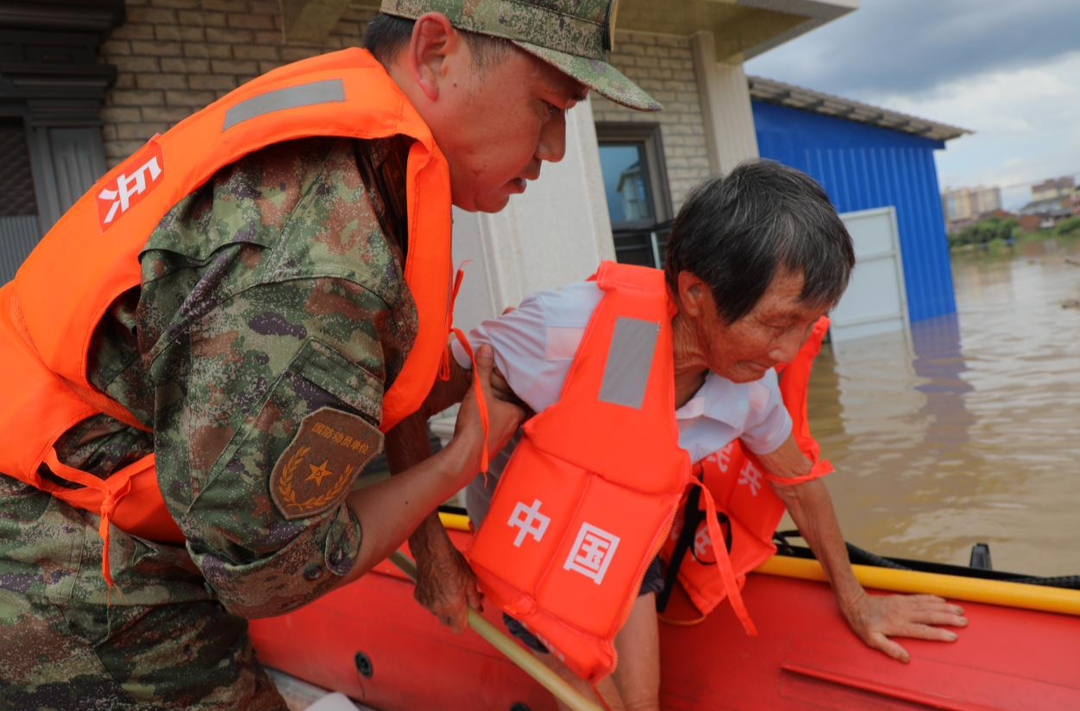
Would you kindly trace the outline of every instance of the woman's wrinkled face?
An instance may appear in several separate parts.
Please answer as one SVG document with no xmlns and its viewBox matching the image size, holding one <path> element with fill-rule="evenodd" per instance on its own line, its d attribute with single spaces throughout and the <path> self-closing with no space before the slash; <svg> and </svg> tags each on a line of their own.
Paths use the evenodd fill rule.
<svg viewBox="0 0 1080 711">
<path fill-rule="evenodd" d="M 804 279 L 802 274 L 784 270 L 776 273 L 762 297 L 748 313 L 732 323 L 726 323 L 721 317 L 711 293 L 706 287 L 703 299 L 701 317 L 694 321 L 699 347 L 705 359 L 708 369 L 736 383 L 747 382 L 761 378 L 769 369 L 792 360 L 818 320 L 830 307 L 810 307 L 800 300 Z"/>
</svg>

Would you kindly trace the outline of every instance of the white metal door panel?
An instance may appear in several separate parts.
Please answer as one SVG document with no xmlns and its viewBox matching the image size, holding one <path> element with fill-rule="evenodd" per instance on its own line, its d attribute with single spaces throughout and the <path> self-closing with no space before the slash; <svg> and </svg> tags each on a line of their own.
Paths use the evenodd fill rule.
<svg viewBox="0 0 1080 711">
<path fill-rule="evenodd" d="M 905 286 L 895 208 L 889 207 L 846 213 L 841 216 L 854 242 L 856 263 L 848 288 L 838 305 L 831 312 L 831 337 L 834 344 L 855 339 L 900 331 L 906 333 L 908 328 L 908 317 Z"/>
</svg>

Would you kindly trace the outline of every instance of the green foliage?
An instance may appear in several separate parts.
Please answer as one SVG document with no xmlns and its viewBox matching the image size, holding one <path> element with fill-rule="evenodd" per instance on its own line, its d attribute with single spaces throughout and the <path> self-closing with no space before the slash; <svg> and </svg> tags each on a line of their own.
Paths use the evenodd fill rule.
<svg viewBox="0 0 1080 711">
<path fill-rule="evenodd" d="M 971 244 L 978 245 L 985 245 L 994 240 L 1008 241 L 1013 239 L 1014 233 L 1018 226 L 1016 218 L 1004 218 L 992 216 L 954 232 L 948 234 L 948 241 L 950 248 Z"/>
<path fill-rule="evenodd" d="M 1054 228 L 1053 235 L 1059 237 L 1080 237 L 1080 216 L 1074 216 L 1065 219 Z"/>
</svg>

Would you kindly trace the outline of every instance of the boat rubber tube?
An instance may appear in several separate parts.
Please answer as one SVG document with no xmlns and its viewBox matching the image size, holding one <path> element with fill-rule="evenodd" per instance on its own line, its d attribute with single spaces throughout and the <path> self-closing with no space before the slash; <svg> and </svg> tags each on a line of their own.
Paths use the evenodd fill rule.
<svg viewBox="0 0 1080 711">
<path fill-rule="evenodd" d="M 1080 591 L 1046 587 L 1027 584 L 912 571 L 897 570 L 854 564 L 852 568 L 861 585 L 874 589 L 895 592 L 933 594 L 952 599 L 1080 616 Z M 775 555 L 754 570 L 758 573 L 826 582 L 827 578 L 819 562 L 815 560 Z"/>
</svg>

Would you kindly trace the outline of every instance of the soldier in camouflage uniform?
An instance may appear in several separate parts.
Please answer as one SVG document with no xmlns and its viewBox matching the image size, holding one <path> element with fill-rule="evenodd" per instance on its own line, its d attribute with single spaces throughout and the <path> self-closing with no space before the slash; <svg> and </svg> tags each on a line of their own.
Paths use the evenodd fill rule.
<svg viewBox="0 0 1080 711">
<path fill-rule="evenodd" d="M 228 166 L 176 205 L 160 222 L 141 254 L 142 285 L 115 301 L 93 336 L 88 381 L 154 429 L 140 432 L 102 414 L 82 421 L 56 443 L 60 461 L 103 477 L 154 451 L 159 487 L 187 545 L 158 544 L 112 528 L 110 590 L 102 577 L 98 517 L 6 475 L 0 475 L 0 709 L 232 709 L 281 711 L 285 704 L 254 657 L 245 618 L 282 614 L 358 577 L 403 540 L 428 509 L 474 474 L 478 424 L 467 404 L 458 429 L 470 436 L 468 454 L 420 463 L 417 474 L 352 492 L 359 470 L 341 475 L 309 462 L 296 477 L 297 452 L 344 446 L 365 462 L 383 446 L 379 431 L 382 393 L 398 375 L 417 331 L 417 311 L 401 274 L 407 243 L 404 176 L 407 141 L 311 138 L 268 146 Z M 466 209 L 497 210 L 539 172 L 540 162 L 562 158 L 565 110 L 590 87 L 638 109 L 660 107 L 603 61 L 611 40 L 614 3 L 600 0 L 385 0 L 384 15 L 372 24 L 377 57 L 428 124 L 448 159 L 454 203 Z M 430 69 L 438 61 L 457 62 L 447 72 L 465 71 L 469 94 L 454 97 L 446 83 L 432 95 Z M 500 445 L 521 418 L 517 408 L 491 401 L 492 446 Z M 281 492 L 310 490 L 332 475 L 332 495 L 302 507 Z M 410 502 L 431 505 L 398 521 L 385 519 Z M 499 175 L 492 164 L 520 156 Z M 483 35 L 509 37 L 514 46 Z"/>
</svg>

